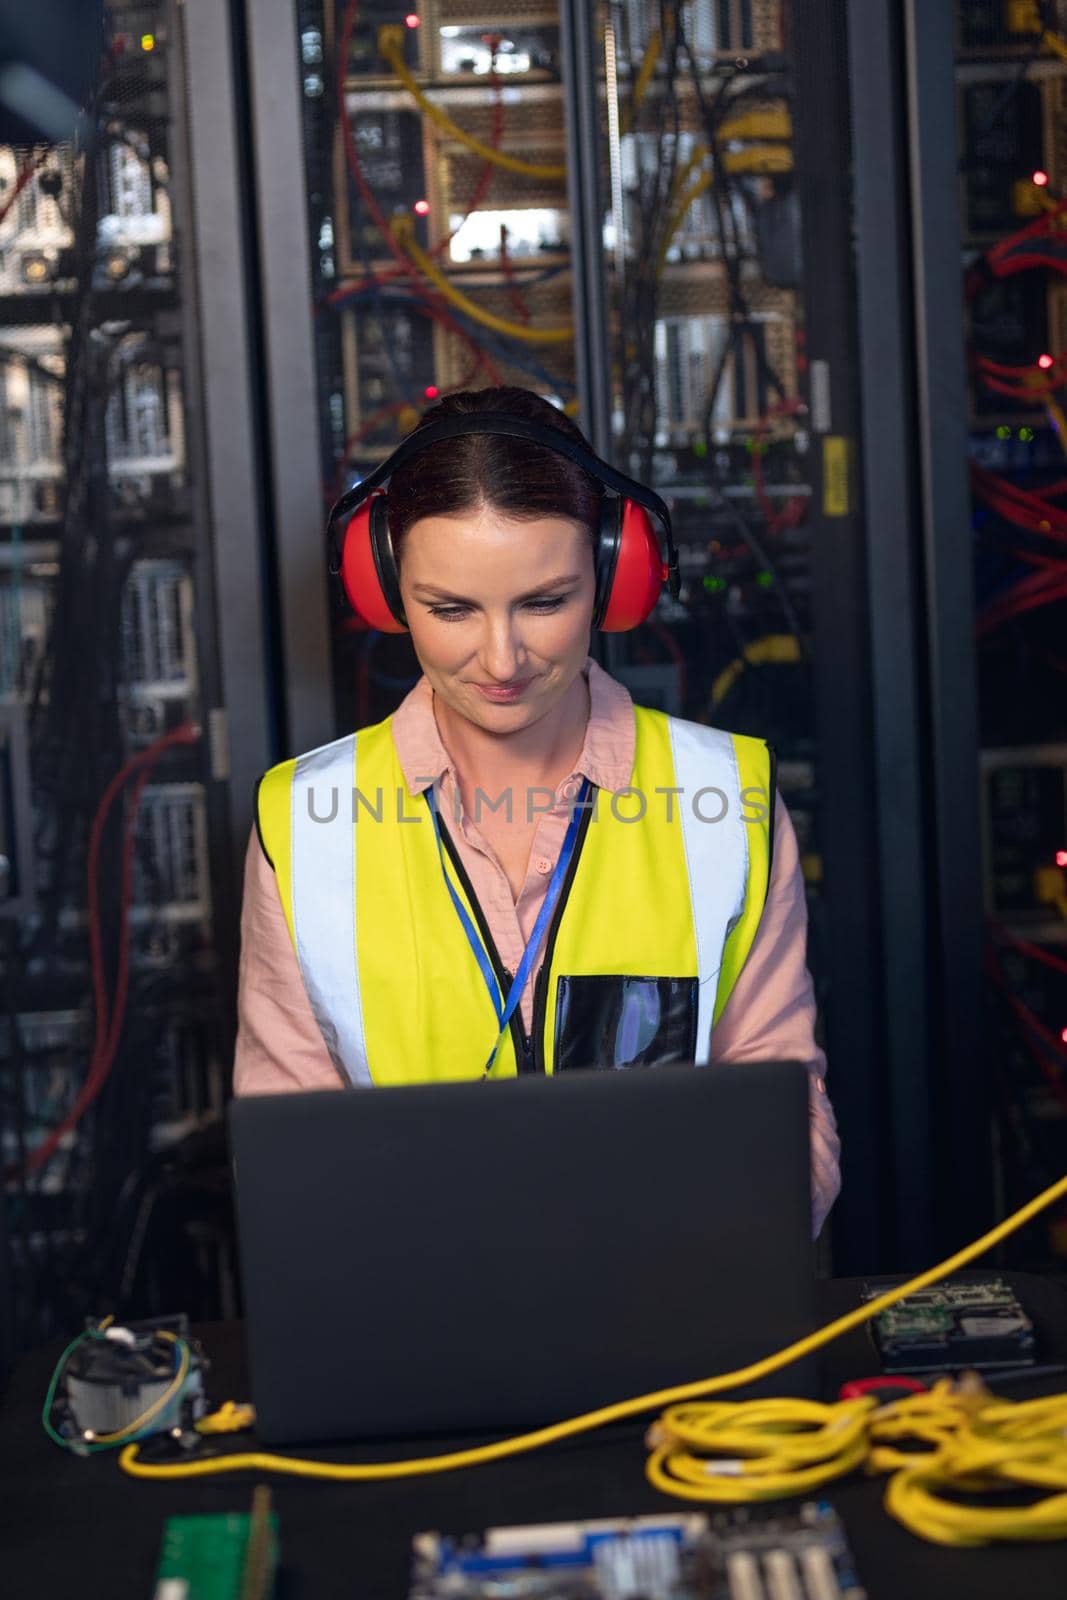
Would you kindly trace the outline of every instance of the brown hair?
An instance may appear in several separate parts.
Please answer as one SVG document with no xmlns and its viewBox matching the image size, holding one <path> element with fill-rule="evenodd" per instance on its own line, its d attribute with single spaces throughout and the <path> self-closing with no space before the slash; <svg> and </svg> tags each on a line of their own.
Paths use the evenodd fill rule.
<svg viewBox="0 0 1067 1600">
<path fill-rule="evenodd" d="M 403 536 L 421 517 L 459 512 L 486 505 L 515 518 L 566 516 L 595 534 L 599 523 L 602 489 L 600 483 L 570 460 L 533 441 L 500 435 L 470 434 L 440 442 L 400 466 L 389 481 L 387 522 L 398 563 Z M 532 391 L 516 387 L 493 387 L 450 394 L 426 412 L 410 437 L 417 438 L 419 429 L 446 417 L 472 416 L 490 412 L 517 416 L 551 427 L 589 448 L 579 428 L 557 408 Z"/>
</svg>

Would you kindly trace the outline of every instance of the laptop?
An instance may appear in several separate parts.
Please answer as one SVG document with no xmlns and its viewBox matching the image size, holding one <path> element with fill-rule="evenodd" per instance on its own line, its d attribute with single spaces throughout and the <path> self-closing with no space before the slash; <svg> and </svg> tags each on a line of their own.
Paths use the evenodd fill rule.
<svg viewBox="0 0 1067 1600">
<path fill-rule="evenodd" d="M 807 1073 L 798 1064 L 759 1064 L 574 1072 L 501 1081 L 246 1097 L 231 1103 L 230 1121 L 252 1392 L 261 1439 L 280 1443 L 526 1428 L 749 1363 L 813 1329 L 814 1277 L 810 1225 Z M 812 1393 L 812 1372 L 793 1367 L 755 1392 Z"/>
</svg>

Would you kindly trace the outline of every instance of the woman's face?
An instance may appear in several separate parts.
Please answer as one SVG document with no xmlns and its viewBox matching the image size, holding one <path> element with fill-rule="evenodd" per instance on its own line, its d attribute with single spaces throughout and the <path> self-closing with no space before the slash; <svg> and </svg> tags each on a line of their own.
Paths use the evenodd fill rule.
<svg viewBox="0 0 1067 1600">
<path fill-rule="evenodd" d="M 517 520 L 485 505 L 473 511 L 421 518 L 408 531 L 403 541 L 399 574 L 402 600 L 417 657 L 436 694 L 455 712 L 485 730 L 507 734 L 531 726 L 556 708 L 583 668 L 588 652 L 595 587 L 591 540 L 588 531 L 568 518 L 551 516 Z"/>
</svg>

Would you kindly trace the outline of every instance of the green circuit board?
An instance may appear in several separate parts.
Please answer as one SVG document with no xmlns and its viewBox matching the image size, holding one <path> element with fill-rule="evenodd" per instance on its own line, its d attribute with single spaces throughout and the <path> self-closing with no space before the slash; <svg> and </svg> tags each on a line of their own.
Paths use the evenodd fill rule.
<svg viewBox="0 0 1067 1600">
<path fill-rule="evenodd" d="M 277 1517 L 269 1510 L 269 1490 L 257 1490 L 250 1513 L 230 1513 L 171 1517 L 166 1521 L 152 1600 L 269 1600 L 273 1593 L 278 1559 Z"/>
</svg>

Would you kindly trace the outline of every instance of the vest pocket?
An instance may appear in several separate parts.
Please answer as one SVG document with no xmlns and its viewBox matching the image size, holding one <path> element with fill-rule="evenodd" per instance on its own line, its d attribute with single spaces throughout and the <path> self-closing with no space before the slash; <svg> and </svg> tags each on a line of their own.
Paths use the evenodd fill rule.
<svg viewBox="0 0 1067 1600">
<path fill-rule="evenodd" d="M 558 982 L 554 1042 L 554 1071 L 582 1068 L 617 1068 L 691 1062 L 695 1056 L 698 991 L 697 978 L 641 977 L 618 975 L 561 976 Z"/>
</svg>

